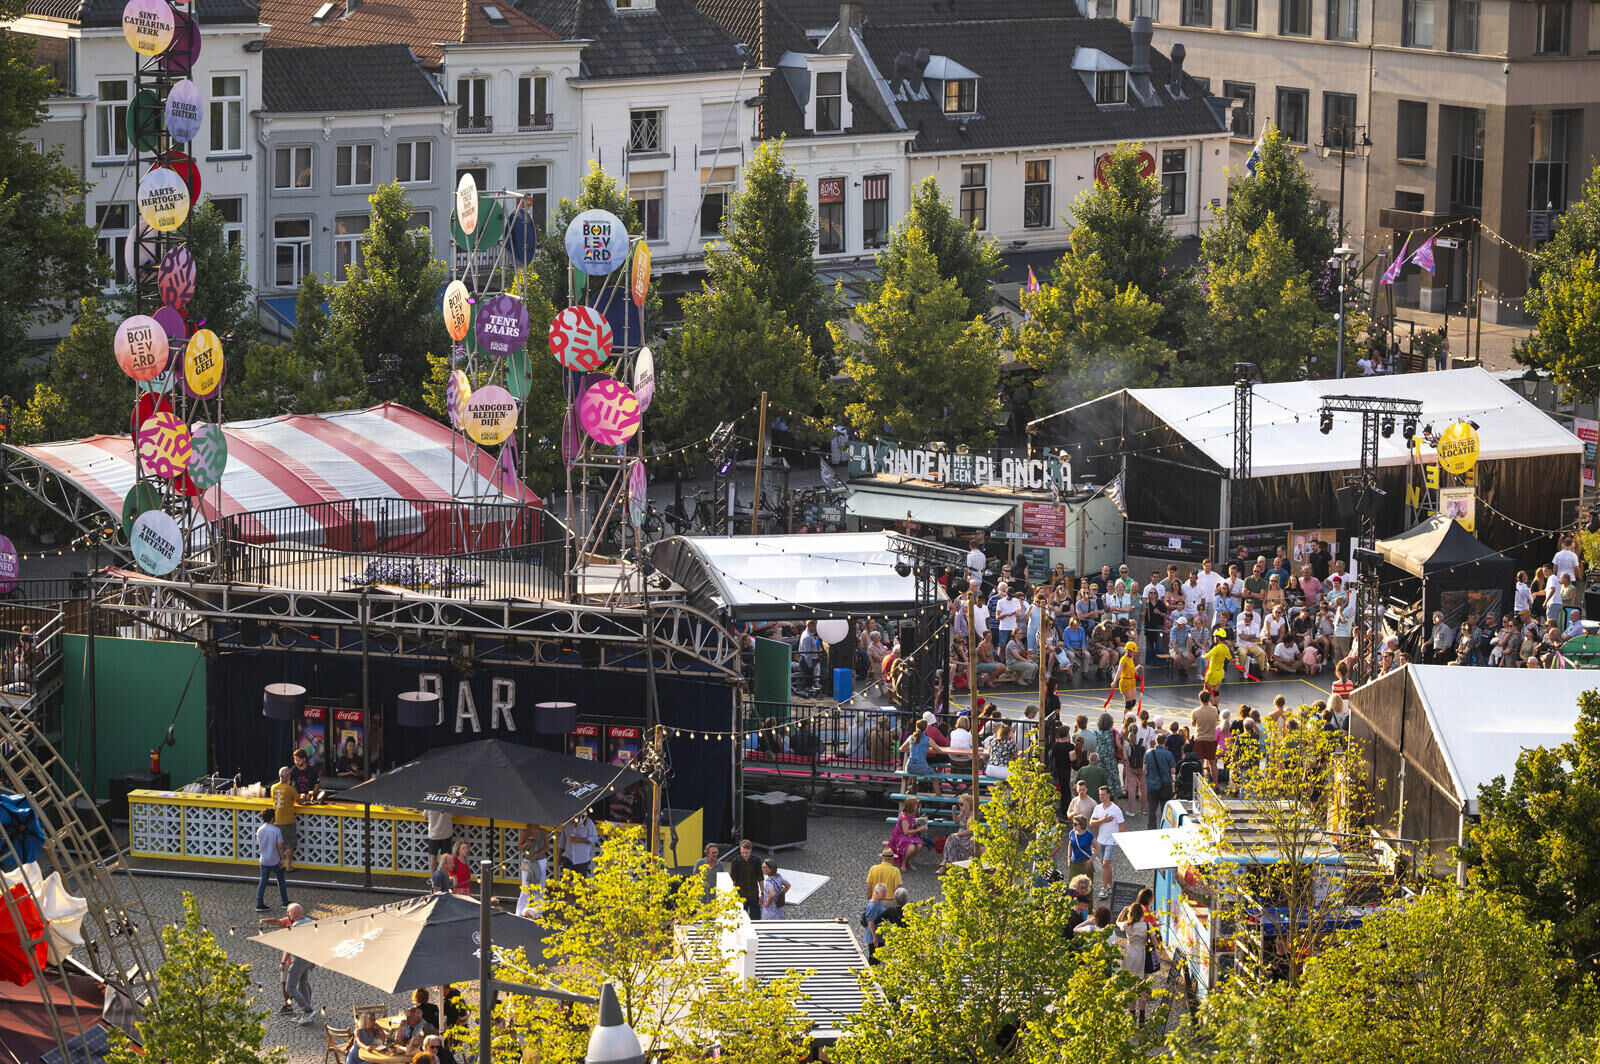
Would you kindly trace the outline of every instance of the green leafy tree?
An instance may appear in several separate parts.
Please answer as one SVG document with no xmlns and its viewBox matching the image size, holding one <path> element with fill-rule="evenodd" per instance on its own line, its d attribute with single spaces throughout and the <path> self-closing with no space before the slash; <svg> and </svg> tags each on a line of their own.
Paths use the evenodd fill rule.
<svg viewBox="0 0 1600 1064">
<path fill-rule="evenodd" d="M 1600 367 L 1595 364 L 1596 325 L 1594 307 L 1600 295 L 1597 285 L 1596 263 L 1600 260 L 1600 166 L 1589 174 L 1582 196 L 1564 212 L 1549 241 L 1531 255 L 1536 282 L 1529 290 L 1524 301 L 1528 312 L 1539 325 L 1517 348 L 1514 354 L 1522 364 L 1548 370 L 1559 384 L 1584 397 L 1600 392 Z"/>
<path fill-rule="evenodd" d="M 226 391 L 229 418 L 239 420 L 293 413 L 313 413 L 359 408 L 369 402 L 364 368 L 351 343 L 334 332 L 325 306 L 329 290 L 321 276 L 313 274 L 303 278 L 296 297 L 296 328 L 289 344 L 256 341 L 242 346 L 242 358 L 230 362 L 243 362 L 243 377 Z"/>
<path fill-rule="evenodd" d="M 1468 866 L 1470 882 L 1510 899 L 1530 919 L 1550 923 L 1557 948 L 1574 962 L 1576 975 L 1600 973 L 1600 693 L 1588 691 L 1577 699 L 1578 717 L 1571 740 L 1556 747 L 1534 747 L 1519 753 L 1510 783 L 1500 776 L 1480 790 L 1478 820 L 1468 826 L 1466 842 L 1456 853 Z"/>
<path fill-rule="evenodd" d="M 885 278 L 892 273 L 904 273 L 908 247 L 904 239 L 895 239 L 904 230 L 916 229 L 922 233 L 927 248 L 935 256 L 937 276 L 955 280 L 967 304 L 960 317 L 967 319 L 987 315 L 994 304 L 992 285 L 1003 265 L 997 241 L 983 237 L 975 225 L 964 225 L 951 210 L 935 179 L 931 176 L 924 179 L 914 194 L 909 209 L 891 237 L 890 243 L 877 257 Z"/>
<path fill-rule="evenodd" d="M 231 355 L 233 344 L 243 345 L 259 335 L 259 315 L 247 274 L 243 242 L 228 242 L 224 235 L 222 214 L 209 198 L 191 213 L 187 233 L 188 247 L 196 262 L 195 290 L 188 317 L 194 328 L 209 328 L 224 341 L 226 355 Z"/>
<path fill-rule="evenodd" d="M 828 324 L 836 317 L 836 309 L 814 266 L 818 235 L 815 215 L 808 201 L 805 185 L 785 159 L 783 141 L 767 141 L 760 145 L 743 171 L 743 188 L 735 193 L 724 215 L 719 244 L 707 249 L 708 287 L 714 291 L 726 285 L 741 285 L 761 304 L 801 331 L 824 368 L 832 365 L 834 347 Z M 692 362 L 685 365 L 697 373 Z"/>
<path fill-rule="evenodd" d="M 1292 247 L 1296 272 L 1310 284 L 1312 279 L 1322 277 L 1338 240 L 1329 205 L 1318 195 L 1316 186 L 1280 128 L 1267 128 L 1254 176 L 1232 173 L 1226 202 L 1218 213 L 1217 223 L 1202 234 L 1202 258 L 1214 268 L 1225 262 L 1237 261 L 1269 217 L 1275 219 L 1281 239 Z"/>
<path fill-rule="evenodd" d="M 981 858 L 944 873 L 941 897 L 908 907 L 901 927 L 889 927 L 876 955 L 879 963 L 862 976 L 866 991 L 861 1011 L 851 1018 L 832 1058 L 840 1064 L 990 1064 L 998 1062 L 1094 1061 L 1098 1064 L 1132 1064 L 1148 1060 L 1161 1039 L 1161 1021 L 1139 1028 L 1132 1013 L 1143 982 L 1121 969 L 1114 950 L 1102 936 L 1076 936 L 1066 884 L 1044 880 L 1064 837 L 1055 815 L 1056 794 L 1050 778 L 1034 758 L 1012 761 L 1010 778 L 998 787 L 973 831 Z"/>
<path fill-rule="evenodd" d="M 108 264 L 97 248 L 94 230 L 85 221 L 82 197 L 85 190 L 79 174 L 64 162 L 59 148 L 41 155 L 32 144 L 48 114 L 45 101 L 60 88 L 35 58 L 33 42 L 22 34 L 0 34 L 0 327 L 0 391 L 19 387 L 18 364 L 26 352 L 27 320 L 59 321 L 83 299 L 97 294 L 108 273 Z M 13 23 L 27 12 L 22 0 L 7 0 L 0 4 L 0 22 Z"/>
<path fill-rule="evenodd" d="M 846 355 L 845 370 L 855 381 L 857 397 L 845 410 L 857 432 L 869 436 L 882 434 L 910 441 L 955 437 L 971 443 L 988 439 L 996 410 L 999 361 L 996 331 L 980 318 L 969 316 L 970 303 L 954 277 L 942 277 L 922 230 L 908 223 L 896 229 L 884 260 L 884 279 L 872 300 L 858 304 L 851 315 L 860 335 L 853 335 L 836 322 L 832 327 L 837 348 Z"/>
<path fill-rule="evenodd" d="M 82 298 L 70 332 L 58 344 L 28 404 L 19 417 L 18 438 L 27 442 L 75 438 L 100 433 L 127 434 L 134 385 L 118 368 L 112 356 L 115 324 L 107 314 L 107 308 L 95 297 Z"/>
<path fill-rule="evenodd" d="M 144 1064 L 149 1061 L 162 1061 L 166 1064 L 255 1064 L 281 1062 L 286 1058 L 282 1048 L 263 1049 L 267 1011 L 254 1009 L 253 981 L 250 966 L 233 963 L 210 930 L 205 927 L 194 895 L 184 892 L 184 922 L 161 929 L 166 958 L 158 973 L 158 995 L 137 1024 L 143 1051 L 136 1051 L 125 1036 L 116 1035 L 117 1043 L 108 1057 L 109 1064 Z"/>
<path fill-rule="evenodd" d="M 438 294 L 448 279 L 447 265 L 435 257 L 430 235 L 422 231 L 408 231 L 413 207 L 401 186 L 392 183 L 379 187 L 370 198 L 370 226 L 362 242 L 362 258 L 348 268 L 346 280 L 330 291 L 331 320 L 330 341 L 345 343 L 361 355 L 364 371 L 371 376 L 380 370 L 380 357 L 394 356 L 398 366 L 377 397 L 416 407 L 421 404 L 429 354 L 450 351 L 450 342 L 439 307 Z"/>
</svg>

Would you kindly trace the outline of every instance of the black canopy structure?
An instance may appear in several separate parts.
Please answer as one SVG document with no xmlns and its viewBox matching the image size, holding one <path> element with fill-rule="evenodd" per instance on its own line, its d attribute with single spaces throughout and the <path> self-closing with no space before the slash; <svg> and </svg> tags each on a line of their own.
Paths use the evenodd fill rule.
<svg viewBox="0 0 1600 1064">
<path fill-rule="evenodd" d="M 612 792 L 641 783 L 643 777 L 634 769 L 581 759 L 497 739 L 488 739 L 432 751 L 375 779 L 329 797 L 349 802 L 448 812 L 509 822 L 553 826 L 564 823 Z"/>
<path fill-rule="evenodd" d="M 1452 627 L 1458 626 L 1469 612 L 1477 613 L 1480 619 L 1489 614 L 1503 614 L 1511 605 L 1517 562 L 1489 548 L 1464 529 L 1458 521 L 1438 514 L 1402 534 L 1375 543 L 1385 562 L 1420 581 L 1424 632 L 1431 632 L 1432 613 L 1439 610 Z"/>
<path fill-rule="evenodd" d="M 476 980 L 479 972 L 478 950 L 482 904 L 475 898 L 451 894 L 433 894 L 253 936 L 252 940 L 368 984 L 388 994 L 424 987 Z M 542 964 L 545 930 L 540 924 L 491 907 L 492 943 L 500 949 L 523 948 L 532 967 Z"/>
</svg>

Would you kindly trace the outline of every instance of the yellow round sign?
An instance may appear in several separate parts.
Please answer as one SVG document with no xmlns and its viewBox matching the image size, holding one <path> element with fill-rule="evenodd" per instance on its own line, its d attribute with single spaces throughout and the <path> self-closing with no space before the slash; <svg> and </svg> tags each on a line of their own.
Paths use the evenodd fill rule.
<svg viewBox="0 0 1600 1064">
<path fill-rule="evenodd" d="M 207 397 L 216 391 L 221 381 L 224 364 L 223 348 L 217 335 L 210 329 L 200 329 L 189 341 L 185 350 L 183 366 L 184 377 L 190 391 L 199 397 Z"/>
<path fill-rule="evenodd" d="M 1478 459 L 1480 446 L 1478 434 L 1470 424 L 1464 421 L 1458 421 L 1449 426 L 1438 440 L 1437 451 L 1439 463 L 1451 475 L 1464 475 L 1473 469 Z"/>
</svg>

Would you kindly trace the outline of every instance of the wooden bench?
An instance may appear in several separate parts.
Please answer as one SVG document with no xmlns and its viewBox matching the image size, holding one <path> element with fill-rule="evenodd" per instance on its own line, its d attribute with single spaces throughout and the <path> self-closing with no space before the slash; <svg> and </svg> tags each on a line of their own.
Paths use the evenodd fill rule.
<svg viewBox="0 0 1600 1064">
<path fill-rule="evenodd" d="M 910 798 L 915 798 L 920 802 L 926 804 L 937 804 L 954 805 L 965 795 L 947 794 L 915 794 L 903 792 L 888 795 L 893 801 L 902 802 Z M 991 796 L 980 796 L 979 804 L 986 804 L 991 800 Z"/>
<path fill-rule="evenodd" d="M 954 829 L 955 827 L 953 820 L 937 819 L 929 819 L 926 821 L 928 828 L 933 828 L 937 827 Z M 895 816 L 889 816 L 885 818 L 885 823 L 892 824 L 896 822 L 898 818 Z"/>
</svg>

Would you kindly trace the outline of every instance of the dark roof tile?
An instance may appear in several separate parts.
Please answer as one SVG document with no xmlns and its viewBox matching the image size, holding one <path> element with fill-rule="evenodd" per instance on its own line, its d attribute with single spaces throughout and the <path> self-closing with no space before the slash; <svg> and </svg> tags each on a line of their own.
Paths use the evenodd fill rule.
<svg viewBox="0 0 1600 1064">
<path fill-rule="evenodd" d="M 495 0 L 359 0 L 352 6 L 349 0 L 334 0 L 331 11 L 319 21 L 313 18 L 326 0 L 262 0 L 263 21 L 273 26 L 265 41 L 269 48 L 326 46 L 341 47 L 384 44 L 407 45 L 426 66 L 434 69 L 442 64 L 441 42 L 520 42 L 560 40 L 559 36 L 515 8 L 509 0 L 495 3 L 508 25 L 492 26 L 482 11 L 483 4 Z"/>
<path fill-rule="evenodd" d="M 99 27 L 120 26 L 126 0 L 28 0 L 25 10 L 26 14 L 36 17 L 73 22 L 85 27 Z M 197 13 L 202 24 L 213 23 L 234 24 L 259 22 L 258 6 L 251 0 L 198 0 Z"/>
<path fill-rule="evenodd" d="M 446 107 L 449 103 L 405 44 L 382 44 L 344 47 L 271 48 L 263 52 L 263 106 L 266 113 L 321 113 L 345 111 L 377 111 Z"/>
<path fill-rule="evenodd" d="M 608 0 L 521 0 L 520 9 L 565 38 L 591 40 L 582 56 L 582 76 L 589 78 L 623 78 L 678 75 L 741 69 L 747 62 L 734 40 L 723 28 L 696 8 L 692 0 L 655 0 L 655 9 L 617 14 Z"/>
</svg>

